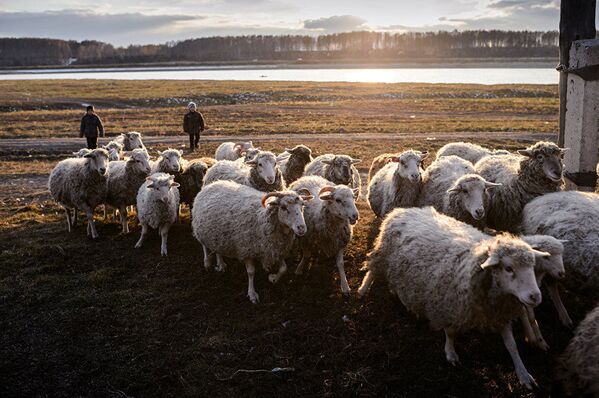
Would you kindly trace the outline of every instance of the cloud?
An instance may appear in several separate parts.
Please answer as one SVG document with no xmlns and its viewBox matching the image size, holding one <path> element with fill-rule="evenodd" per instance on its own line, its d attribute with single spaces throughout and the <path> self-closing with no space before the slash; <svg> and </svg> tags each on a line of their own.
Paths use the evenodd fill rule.
<svg viewBox="0 0 599 398">
<path fill-rule="evenodd" d="M 0 37 L 38 37 L 79 40 L 90 39 L 103 41 L 118 45 L 161 43 L 173 40 L 182 40 L 196 37 L 222 35 L 273 34 L 294 34 L 307 33 L 299 25 L 295 27 L 287 23 L 275 23 L 263 24 L 240 17 L 216 15 L 165 15 L 138 13 L 124 13 L 118 14 L 100 13 L 89 10 L 71 10 L 32 12 L 0 12 Z"/>
<path fill-rule="evenodd" d="M 356 16 L 348 15 L 339 15 L 341 16 L 322 17 L 324 18 L 305 20 L 303 24 L 304 29 L 316 30 L 324 32 L 343 32 L 367 29 L 366 20 Z"/>
<path fill-rule="evenodd" d="M 81 40 L 81 38 L 103 40 L 127 39 L 123 35 L 135 34 L 143 37 L 144 34 L 153 35 L 168 27 L 175 27 L 179 24 L 191 21 L 199 21 L 204 18 L 200 16 L 174 15 L 147 15 L 139 13 L 110 14 L 98 13 L 87 10 L 63 10 L 59 11 L 27 12 L 0 12 L 0 36 L 17 37 L 50 37 Z"/>
</svg>

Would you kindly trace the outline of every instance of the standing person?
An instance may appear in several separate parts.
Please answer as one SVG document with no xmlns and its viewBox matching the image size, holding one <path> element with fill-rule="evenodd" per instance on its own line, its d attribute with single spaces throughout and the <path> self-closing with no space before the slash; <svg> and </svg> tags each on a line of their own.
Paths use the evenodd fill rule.
<svg viewBox="0 0 599 398">
<path fill-rule="evenodd" d="M 86 113 L 83 117 L 81 121 L 80 132 L 80 137 L 86 137 L 87 143 L 87 148 L 92 150 L 97 148 L 98 132 L 100 137 L 104 137 L 104 130 L 102 122 L 100 118 L 95 114 L 93 105 L 89 105 L 86 109 Z"/>
<path fill-rule="evenodd" d="M 189 112 L 184 116 L 183 127 L 184 132 L 189 134 L 190 147 L 190 151 L 193 151 L 199 147 L 200 132 L 204 131 L 205 127 L 205 122 L 202 114 L 197 111 L 197 106 L 194 102 L 190 102 L 188 105 Z"/>
</svg>

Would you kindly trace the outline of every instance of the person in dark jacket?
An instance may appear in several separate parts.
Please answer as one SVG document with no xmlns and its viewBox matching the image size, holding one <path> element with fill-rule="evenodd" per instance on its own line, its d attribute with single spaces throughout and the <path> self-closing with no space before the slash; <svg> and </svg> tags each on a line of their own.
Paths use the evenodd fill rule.
<svg viewBox="0 0 599 398">
<path fill-rule="evenodd" d="M 100 118 L 95 114 L 93 106 L 89 105 L 87 108 L 86 113 L 83 117 L 81 121 L 80 130 L 80 137 L 86 137 L 88 149 L 96 149 L 97 145 L 98 133 L 100 137 L 104 137 L 104 130 L 102 122 Z"/>
<path fill-rule="evenodd" d="M 194 102 L 190 102 L 188 105 L 189 112 L 184 116 L 183 127 L 184 132 L 188 133 L 189 137 L 190 145 L 190 151 L 193 151 L 199 147 L 200 132 L 204 131 L 205 127 L 205 122 L 202 114 L 197 111 L 197 106 Z"/>
</svg>

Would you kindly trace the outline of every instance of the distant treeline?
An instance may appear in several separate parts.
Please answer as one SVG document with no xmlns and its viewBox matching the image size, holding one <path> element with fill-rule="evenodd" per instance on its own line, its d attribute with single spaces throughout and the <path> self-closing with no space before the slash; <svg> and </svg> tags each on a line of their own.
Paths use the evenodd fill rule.
<svg viewBox="0 0 599 398">
<path fill-rule="evenodd" d="M 464 31 L 416 33 L 355 32 L 315 36 L 291 35 L 269 36 L 264 35 L 213 37 L 193 39 L 156 45 L 134 45 L 116 48 L 110 44 L 97 41 L 70 41 L 35 38 L 0 38 L 0 66 L 30 66 L 150 63 L 163 62 L 219 62 L 300 60 L 315 61 L 354 59 L 397 61 L 406 61 L 417 58 L 558 57 L 558 31 Z"/>
</svg>

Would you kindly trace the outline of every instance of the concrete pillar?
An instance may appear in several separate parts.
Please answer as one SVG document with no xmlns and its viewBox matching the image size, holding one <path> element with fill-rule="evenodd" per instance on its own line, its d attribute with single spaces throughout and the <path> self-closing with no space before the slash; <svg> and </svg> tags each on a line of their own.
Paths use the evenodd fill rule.
<svg viewBox="0 0 599 398">
<path fill-rule="evenodd" d="M 594 190 L 597 176 L 596 171 L 598 157 L 599 133 L 599 39 L 574 41 L 571 48 L 569 61 L 564 139 L 564 147 L 569 148 L 564 157 L 564 161 L 567 189 L 575 189 L 589 191 Z"/>
</svg>

